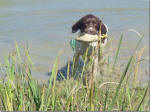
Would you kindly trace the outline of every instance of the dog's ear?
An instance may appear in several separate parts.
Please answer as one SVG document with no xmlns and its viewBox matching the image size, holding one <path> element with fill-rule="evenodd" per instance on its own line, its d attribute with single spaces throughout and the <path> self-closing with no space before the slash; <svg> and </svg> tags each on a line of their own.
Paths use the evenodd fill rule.
<svg viewBox="0 0 150 112">
<path fill-rule="evenodd" d="M 101 26 L 101 34 L 106 34 L 108 32 L 108 28 L 107 25 L 102 23 Z"/>
<path fill-rule="evenodd" d="M 80 28 L 81 30 L 82 20 L 81 18 L 79 21 L 75 23 L 72 27 L 72 33 L 76 33 Z"/>
<path fill-rule="evenodd" d="M 103 24 L 101 20 L 99 18 L 98 22 L 99 20 L 98 24 L 99 26 L 98 29 L 99 32 L 100 28 L 100 24 L 101 26 L 101 34 L 106 34 L 108 32 L 108 28 L 106 24 Z"/>
</svg>

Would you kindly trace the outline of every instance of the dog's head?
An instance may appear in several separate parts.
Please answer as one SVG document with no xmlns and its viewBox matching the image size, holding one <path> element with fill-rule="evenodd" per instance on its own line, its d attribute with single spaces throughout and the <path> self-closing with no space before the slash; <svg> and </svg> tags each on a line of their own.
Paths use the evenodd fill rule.
<svg viewBox="0 0 150 112">
<path fill-rule="evenodd" d="M 88 15 L 87 15 L 83 17 L 77 22 L 72 26 L 72 33 L 74 33 L 78 31 L 79 30 L 82 32 L 80 33 L 85 33 L 93 35 L 98 34 L 98 33 L 100 29 L 101 26 L 101 34 L 106 34 L 108 29 L 107 30 L 107 26 L 104 24 L 102 22 L 99 18 L 91 14 L 90 14 Z"/>
</svg>

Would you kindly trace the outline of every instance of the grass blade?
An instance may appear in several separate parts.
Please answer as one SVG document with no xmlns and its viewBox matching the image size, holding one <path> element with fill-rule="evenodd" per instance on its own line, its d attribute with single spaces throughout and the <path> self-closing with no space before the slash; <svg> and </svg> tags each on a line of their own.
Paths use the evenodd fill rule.
<svg viewBox="0 0 150 112">
<path fill-rule="evenodd" d="M 113 97 L 111 107 L 110 105 L 110 110 L 112 110 L 112 108 L 115 102 L 119 92 L 119 90 L 124 79 L 126 75 L 130 65 L 133 58 L 133 56 L 131 56 L 130 60 L 129 60 L 127 65 L 122 75 L 118 86 L 116 90 L 115 96 Z"/>
<path fill-rule="evenodd" d="M 117 61 L 120 49 L 121 43 L 122 43 L 123 35 L 124 34 L 121 34 L 120 41 L 118 45 L 118 48 L 116 53 L 115 60 L 113 66 L 113 70 L 115 66 Z"/>
<path fill-rule="evenodd" d="M 102 111 L 106 111 L 107 101 L 108 97 L 109 89 L 108 89 L 105 94 L 104 106 L 104 110 Z"/>
<path fill-rule="evenodd" d="M 146 94 L 148 91 L 149 84 L 146 89 L 142 99 L 139 105 L 138 106 L 136 111 L 139 111 L 140 108 L 142 103 L 143 103 L 144 100 L 146 96 Z"/>
</svg>

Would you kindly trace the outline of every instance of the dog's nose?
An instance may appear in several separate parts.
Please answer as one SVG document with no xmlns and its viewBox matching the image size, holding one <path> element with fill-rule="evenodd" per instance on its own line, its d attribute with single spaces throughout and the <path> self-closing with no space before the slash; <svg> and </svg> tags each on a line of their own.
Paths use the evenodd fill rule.
<svg viewBox="0 0 150 112">
<path fill-rule="evenodd" d="M 93 27 L 89 27 L 88 30 L 89 35 L 90 34 L 94 34 L 94 28 Z"/>
<path fill-rule="evenodd" d="M 93 31 L 93 27 L 89 27 L 89 31 Z"/>
<path fill-rule="evenodd" d="M 94 32 L 94 28 L 93 27 L 89 27 L 88 32 L 92 34 Z"/>
</svg>

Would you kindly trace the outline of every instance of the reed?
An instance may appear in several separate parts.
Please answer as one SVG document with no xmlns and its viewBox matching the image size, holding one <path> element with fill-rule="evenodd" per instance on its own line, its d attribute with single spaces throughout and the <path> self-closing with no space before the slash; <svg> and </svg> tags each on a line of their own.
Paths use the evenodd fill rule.
<svg viewBox="0 0 150 112">
<path fill-rule="evenodd" d="M 57 81 L 58 68 L 59 56 L 57 56 L 52 69 L 52 73 L 49 78 L 49 82 L 44 84 L 39 84 L 38 80 L 34 79 L 32 76 L 32 68 L 34 67 L 28 48 L 24 47 L 19 47 L 15 40 L 15 50 L 3 59 L 5 60 L 3 64 L 0 64 L 0 71 L 1 75 L 0 82 L 0 110 L 11 111 L 63 111 L 61 110 L 68 111 L 107 111 L 107 110 L 111 111 L 115 110 L 124 111 L 148 111 L 149 109 L 148 98 L 149 100 L 148 89 L 149 91 L 148 85 L 145 87 L 141 87 L 137 86 L 137 77 L 139 73 L 140 65 L 140 61 L 136 61 L 141 59 L 144 49 L 139 50 L 138 47 L 143 37 L 142 36 L 139 41 L 135 47 L 134 51 L 127 62 L 127 64 L 124 68 L 120 77 L 118 76 L 120 80 L 118 81 L 111 81 L 103 82 L 101 78 L 95 78 L 97 79 L 96 83 L 91 81 L 91 86 L 83 84 L 82 77 L 85 76 L 86 71 L 91 63 L 91 60 L 88 64 L 84 64 L 83 71 L 81 72 L 81 76 L 75 79 L 73 78 L 73 74 L 70 75 L 70 66 L 68 63 L 67 75 L 67 79 L 61 74 L 63 80 Z M 116 74 L 116 75 L 121 73 L 117 73 L 116 66 L 119 62 L 119 54 L 123 37 L 121 34 L 120 40 L 113 64 L 110 63 L 109 56 L 107 61 L 109 65 L 104 69 L 109 73 Z M 86 61 L 86 53 L 85 55 L 84 61 Z"/>
</svg>

